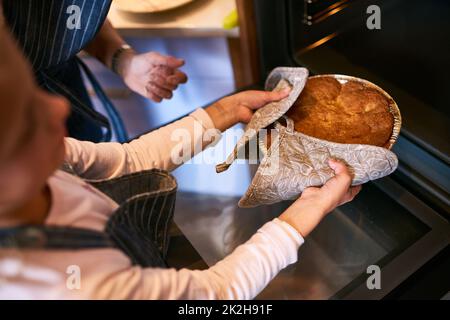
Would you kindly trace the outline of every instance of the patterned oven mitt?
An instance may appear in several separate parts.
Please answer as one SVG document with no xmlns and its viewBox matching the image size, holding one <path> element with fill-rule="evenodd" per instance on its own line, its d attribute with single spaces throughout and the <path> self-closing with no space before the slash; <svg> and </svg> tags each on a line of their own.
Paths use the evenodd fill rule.
<svg viewBox="0 0 450 320">
<path fill-rule="evenodd" d="M 228 157 L 225 162 L 216 166 L 216 172 L 219 173 L 228 169 L 235 159 L 240 158 L 245 158 L 245 150 L 250 140 L 255 138 L 260 130 L 271 124 L 284 115 L 295 102 L 303 89 L 306 83 L 309 74 L 307 69 L 303 68 L 293 68 L 281 67 L 273 70 L 268 77 L 265 86 L 266 90 L 282 90 L 291 85 L 291 91 L 288 97 L 278 102 L 270 103 L 256 111 L 246 127 L 243 135 L 237 143 L 233 151 Z"/>
<path fill-rule="evenodd" d="M 286 79 L 293 88 L 289 97 L 279 102 L 269 104 L 257 111 L 247 127 L 243 136 L 238 142 L 233 152 L 227 159 L 225 163 L 217 165 L 216 170 L 220 172 L 226 170 L 249 141 L 258 135 L 258 144 L 263 153 L 263 157 L 248 189 L 239 202 L 239 207 L 253 207 L 264 204 L 269 204 L 297 198 L 305 188 L 313 186 L 321 186 L 335 174 L 328 164 L 328 158 L 340 159 L 346 163 L 354 175 L 352 185 L 357 185 L 389 175 L 398 167 L 398 159 L 393 152 L 385 148 L 369 145 L 336 143 L 311 137 L 294 130 L 294 122 L 284 114 L 296 100 L 305 85 L 308 74 L 307 70 L 303 68 L 277 68 L 269 75 L 265 88 L 270 91 L 274 86 L 274 82 L 278 83 L 275 90 L 286 86 Z M 275 122 L 275 129 L 271 131 L 272 141 L 270 148 L 266 150 L 264 139 L 265 130 L 260 130 Z M 278 120 L 282 117 L 286 120 L 286 126 L 283 126 Z M 397 125 L 399 131 L 400 121 L 400 116 L 398 113 Z M 257 115 L 260 110 L 262 115 Z M 296 79 L 295 74 L 299 75 Z"/>
</svg>

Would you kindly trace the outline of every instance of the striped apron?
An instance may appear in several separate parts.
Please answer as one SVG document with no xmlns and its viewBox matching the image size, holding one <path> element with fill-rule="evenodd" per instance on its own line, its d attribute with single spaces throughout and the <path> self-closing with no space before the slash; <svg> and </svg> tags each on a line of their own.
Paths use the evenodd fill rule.
<svg viewBox="0 0 450 320">
<path fill-rule="evenodd" d="M 71 104 L 71 114 L 68 119 L 67 125 L 69 135 L 80 140 L 87 140 L 95 142 L 110 141 L 112 136 L 111 125 L 116 135 L 119 142 L 124 142 L 128 140 L 127 134 L 123 123 L 117 111 L 89 70 L 76 55 L 95 37 L 105 20 L 111 4 L 111 0 L 6 0 L 2 2 L 5 19 L 7 23 L 33 68 L 38 84 L 49 92 L 61 95 L 67 98 Z M 84 85 L 80 68 L 82 69 L 106 111 L 111 122 L 104 116 L 95 110 Z"/>
<path fill-rule="evenodd" d="M 83 250 L 107 248 L 112 248 L 120 250 L 129 257 L 133 265 L 139 265 L 143 267 L 168 267 L 166 260 L 170 238 L 168 230 L 173 220 L 177 186 L 175 178 L 167 172 L 159 169 L 153 169 L 146 171 L 135 173 L 112 179 L 99 181 L 88 181 L 92 185 L 110 197 L 118 203 L 119 207 L 109 219 L 103 232 L 88 229 L 56 226 L 38 226 L 34 225 L 11 228 L 0 228 L 0 248 L 14 248 L 22 250 L 42 249 L 49 250 Z"/>
</svg>

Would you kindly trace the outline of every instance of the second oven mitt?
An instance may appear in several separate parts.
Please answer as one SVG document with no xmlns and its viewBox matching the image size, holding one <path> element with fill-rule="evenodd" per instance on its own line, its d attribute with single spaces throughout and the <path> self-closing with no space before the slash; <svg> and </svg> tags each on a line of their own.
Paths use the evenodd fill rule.
<svg viewBox="0 0 450 320">
<path fill-rule="evenodd" d="M 277 102 L 270 103 L 256 111 L 246 127 L 243 135 L 239 140 L 233 150 L 224 163 L 218 164 L 215 171 L 219 173 L 228 169 L 235 159 L 246 156 L 241 154 L 246 149 L 245 147 L 257 134 L 259 130 L 264 128 L 271 124 L 284 115 L 296 100 L 305 86 L 309 73 L 307 69 L 303 68 L 298 68 L 280 67 L 273 70 L 268 77 L 265 86 L 265 90 L 276 90 L 278 91 L 290 86 L 291 90 L 289 96 Z"/>
<path fill-rule="evenodd" d="M 340 159 L 346 163 L 354 175 L 352 185 L 357 185 L 389 175 L 397 168 L 398 160 L 394 153 L 384 148 L 370 145 L 350 144 L 342 144 L 327 141 L 308 136 L 294 130 L 294 122 L 286 116 L 286 127 L 277 122 L 272 133 L 272 144 L 262 160 L 248 189 L 239 202 L 239 207 L 253 207 L 264 204 L 270 204 L 285 200 L 291 200 L 297 198 L 305 188 L 313 186 L 322 186 L 326 181 L 334 176 L 334 172 L 328 165 L 328 159 L 333 158 Z"/>
</svg>

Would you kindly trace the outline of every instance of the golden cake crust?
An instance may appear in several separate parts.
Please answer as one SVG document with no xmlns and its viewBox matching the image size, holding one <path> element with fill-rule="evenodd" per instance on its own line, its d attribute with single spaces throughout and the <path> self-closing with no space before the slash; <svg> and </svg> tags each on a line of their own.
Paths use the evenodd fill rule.
<svg viewBox="0 0 450 320">
<path fill-rule="evenodd" d="M 310 136 L 333 142 L 355 144 L 366 144 L 387 147 L 393 130 L 394 119 L 389 109 L 389 102 L 383 94 L 356 81 L 348 81 L 343 85 L 333 77 L 321 77 L 308 79 L 303 91 L 297 100 L 286 114 L 293 120 L 295 130 Z"/>
</svg>

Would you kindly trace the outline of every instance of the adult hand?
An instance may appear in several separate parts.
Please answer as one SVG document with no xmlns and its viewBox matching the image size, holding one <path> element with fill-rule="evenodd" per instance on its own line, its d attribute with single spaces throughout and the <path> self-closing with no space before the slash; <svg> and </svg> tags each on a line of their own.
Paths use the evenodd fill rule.
<svg viewBox="0 0 450 320">
<path fill-rule="evenodd" d="M 187 75 L 178 69 L 184 65 L 184 60 L 176 58 L 172 56 L 167 56 L 154 52 L 150 52 L 142 54 L 136 54 L 130 50 L 123 53 L 120 58 L 118 66 L 118 71 L 121 76 L 128 87 L 135 92 L 156 102 L 160 102 L 164 99 L 171 99 L 173 95 L 173 91 L 177 89 L 178 85 L 187 82 Z"/>
<path fill-rule="evenodd" d="M 352 187 L 351 188 L 352 176 L 345 164 L 340 161 L 330 159 L 329 166 L 335 171 L 335 176 L 327 181 L 322 187 L 312 187 L 305 189 L 301 195 L 280 217 L 280 219 L 290 224 L 305 238 L 329 212 L 333 210 L 338 206 L 350 201 L 356 196 L 361 189 L 361 185 Z"/>
</svg>

